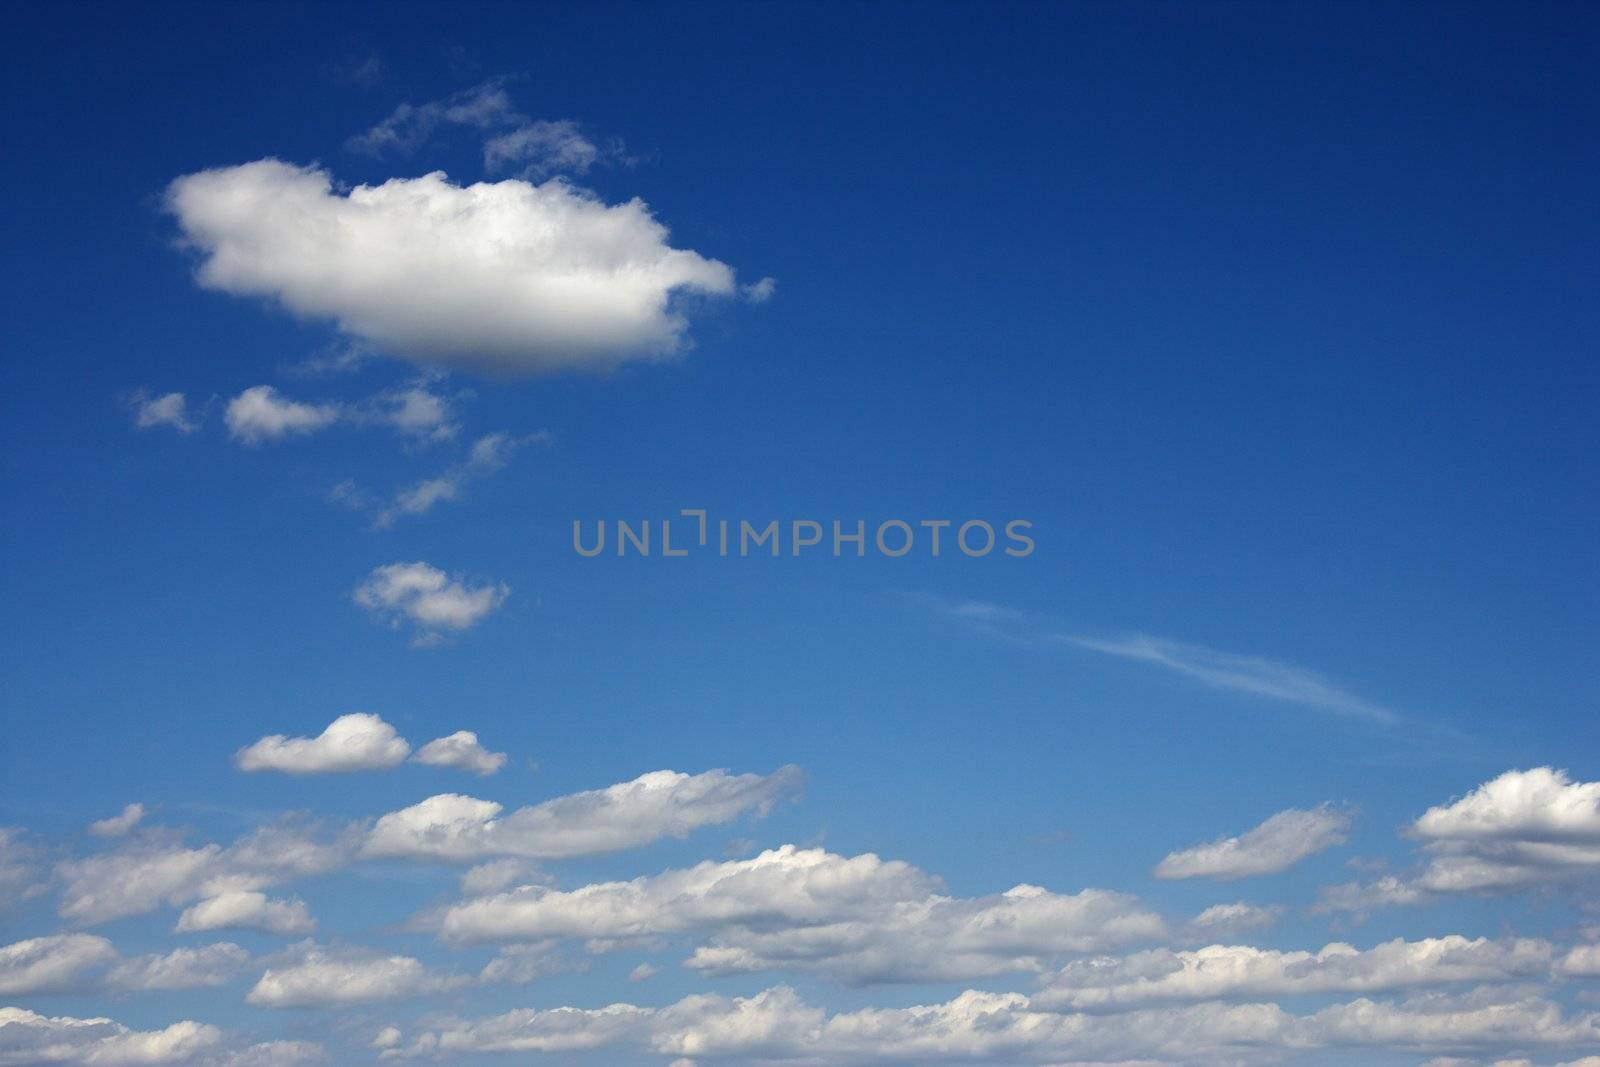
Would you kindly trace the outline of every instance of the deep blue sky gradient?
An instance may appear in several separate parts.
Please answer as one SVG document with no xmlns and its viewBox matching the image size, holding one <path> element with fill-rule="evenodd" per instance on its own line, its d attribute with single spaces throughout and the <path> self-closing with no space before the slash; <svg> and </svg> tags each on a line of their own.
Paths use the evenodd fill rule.
<svg viewBox="0 0 1600 1067">
<path fill-rule="evenodd" d="M 378 712 L 414 741 L 466 727 L 514 757 L 511 770 L 471 790 L 513 806 L 655 770 L 806 768 L 806 795 L 765 822 L 563 868 L 563 878 L 630 875 L 719 854 L 727 836 L 879 851 L 943 874 L 954 892 L 1106 885 L 1184 912 L 1240 892 L 1148 878 L 1163 854 L 1325 799 L 1360 805 L 1356 840 L 1283 876 L 1276 898 L 1302 906 L 1356 854 L 1407 860 L 1400 824 L 1510 767 L 1550 763 L 1600 777 L 1596 700 L 1600 230 L 1600 12 L 1584 5 L 573 5 L 14 7 L 4 49 L 6 226 L 3 690 L 0 819 L 64 836 L 138 798 L 203 839 L 226 839 L 271 809 L 369 816 L 459 784 L 425 769 L 311 780 L 239 776 L 228 757 L 261 733 L 314 733 L 344 711 Z M 680 361 L 595 376 L 496 382 L 455 376 L 470 429 L 554 434 L 457 504 L 380 533 L 322 499 L 343 478 L 398 485 L 444 462 L 353 430 L 251 450 L 225 440 L 216 419 L 193 437 L 135 432 L 123 398 L 138 387 L 224 398 L 264 381 L 303 398 L 364 395 L 402 380 L 405 366 L 378 360 L 350 378 L 293 378 L 282 371 L 333 342 L 328 327 L 197 288 L 159 197 L 176 175 L 275 155 L 358 184 L 443 169 L 460 182 L 484 177 L 476 141 L 446 137 L 409 160 L 374 160 L 342 146 L 401 102 L 433 99 L 503 74 L 522 109 L 622 138 L 639 161 L 583 179 L 609 201 L 641 196 L 684 246 L 779 284 L 770 304 L 710 303 L 692 314 L 695 347 Z M 1040 547 L 1031 558 L 581 560 L 569 548 L 572 518 L 661 518 L 696 505 L 731 518 L 1030 518 Z M 971 599 L 1025 611 L 1041 630 L 1100 636 L 1140 632 L 1314 668 L 1406 720 L 1389 728 L 1207 687 L 1133 662 L 984 635 L 928 606 Z M 422 651 L 365 618 L 348 593 L 374 565 L 412 558 L 513 587 L 506 609 L 448 646 Z M 1361 938 L 1504 929 L 1494 904 L 1464 900 L 1372 918 Z M 369 900 L 353 873 L 304 890 L 316 913 L 379 926 L 406 918 L 417 902 Z M 603 959 L 549 1001 L 599 1003 L 627 968 Z M 1263 940 L 1299 946 L 1338 932 L 1297 911 Z M 1558 907 L 1519 915 L 1517 932 L 1546 934 L 1578 920 Z M 372 55 L 384 65 L 376 85 L 339 75 Z M 133 1000 L 118 1018 L 164 1024 L 160 1006 Z M 232 997 L 205 992 L 219 1018 L 251 1016 Z M 145 928 L 133 919 L 110 929 L 133 952 Z M 419 900 L 450 890 L 442 872 L 420 878 Z M 0 932 L 31 937 L 38 917 L 23 912 Z"/>
</svg>

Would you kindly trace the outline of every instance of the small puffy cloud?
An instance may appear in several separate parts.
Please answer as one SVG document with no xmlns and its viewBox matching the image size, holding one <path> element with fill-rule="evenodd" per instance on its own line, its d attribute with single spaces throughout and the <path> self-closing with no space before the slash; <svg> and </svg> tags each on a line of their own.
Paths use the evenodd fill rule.
<svg viewBox="0 0 1600 1067">
<path fill-rule="evenodd" d="M 784 767 L 770 775 L 731 775 L 721 769 L 694 775 L 671 771 L 650 772 L 630 782 L 556 798 L 503 816 L 501 804 L 456 794 L 442 794 L 379 818 L 367 838 L 363 852 L 371 857 L 407 857 L 468 863 L 494 856 L 544 859 L 603 854 L 631 848 L 666 837 L 681 838 L 701 827 L 728 823 L 745 814 L 764 814 L 777 799 L 796 788 L 800 777 L 797 767 Z"/>
<path fill-rule="evenodd" d="M 480 776 L 492 775 L 502 769 L 508 758 L 504 753 L 491 752 L 481 745 L 476 734 L 470 731 L 458 731 L 453 734 L 430 741 L 416 752 L 411 761 L 434 766 L 451 767 L 467 771 Z"/>
<path fill-rule="evenodd" d="M 312 738 L 270 735 L 240 750 L 235 757 L 235 766 L 244 771 L 274 771 L 298 775 L 386 769 L 398 765 L 410 754 L 410 746 L 389 724 L 374 714 L 357 713 L 339 716 L 319 736 Z"/>
<path fill-rule="evenodd" d="M 1044 989 L 1033 998 L 1037 1006 L 1067 1010 L 1120 1010 L 1145 1004 L 1222 999 L 1263 998 L 1332 993 L 1371 993 L 1410 987 L 1469 982 L 1509 981 L 1548 973 L 1554 951 L 1548 942 L 1520 939 L 1498 941 L 1451 936 L 1409 942 L 1399 938 L 1363 951 L 1343 943 L 1333 943 L 1316 952 L 1267 950 L 1246 946 L 1213 945 L 1193 951 L 1150 950 L 1120 959 L 1102 958 L 1075 961 L 1045 980 Z"/>
<path fill-rule="evenodd" d="M 1280 872 L 1308 857 L 1344 842 L 1351 820 L 1349 814 L 1325 804 L 1311 810 L 1289 809 L 1278 813 L 1246 833 L 1171 853 L 1155 868 L 1156 878 L 1181 879 L 1199 877 L 1227 880 Z"/>
<path fill-rule="evenodd" d="M 373 401 L 371 417 L 412 438 L 433 441 L 450 439 L 459 431 L 451 400 L 419 385 L 413 385 L 382 394 Z"/>
<path fill-rule="evenodd" d="M 341 418 L 341 408 L 334 404 L 309 404 L 287 399 L 272 385 L 260 385 L 248 388 L 228 402 L 223 415 L 231 437 L 249 446 L 297 435 L 303 436 L 332 425 Z"/>
<path fill-rule="evenodd" d="M 423 561 L 385 565 L 375 568 L 352 595 L 356 603 L 397 626 L 405 619 L 415 626 L 419 643 L 431 643 L 448 631 L 460 632 L 472 627 L 503 604 L 511 590 L 504 582 L 470 586 Z"/>
<path fill-rule="evenodd" d="M 156 396 L 140 390 L 131 397 L 136 427 L 142 430 L 160 427 L 169 427 L 186 436 L 198 429 L 198 424 L 190 415 L 185 394 L 181 392 L 171 392 Z"/>
<path fill-rule="evenodd" d="M 743 291 L 746 299 L 754 303 L 760 304 L 768 302 L 775 294 L 777 285 L 776 280 L 770 277 L 764 277 L 756 282 L 745 287 Z"/>
<path fill-rule="evenodd" d="M 308 435 L 337 424 L 355 427 L 388 427 L 414 442 L 437 442 L 451 439 L 460 431 L 453 399 L 433 391 L 424 383 L 414 382 L 403 387 L 386 390 L 368 398 L 347 402 L 304 402 L 288 398 L 272 385 L 257 385 L 244 390 L 227 404 L 223 417 L 233 439 L 252 446 L 296 436 Z"/>
<path fill-rule="evenodd" d="M 658 974 L 658 968 L 647 962 L 641 962 L 629 973 L 628 980 L 635 983 L 645 981 Z"/>
<path fill-rule="evenodd" d="M 462 479 L 442 474 L 437 477 L 427 478 L 397 492 L 391 506 L 379 513 L 374 524 L 379 529 L 389 528 L 400 515 L 420 515 L 426 513 L 439 503 L 457 499 L 462 487 Z"/>
<path fill-rule="evenodd" d="M 307 941 L 295 947 L 281 962 L 268 969 L 246 996 L 247 1003 L 269 1007 L 334 1007 L 441 992 L 467 984 L 464 977 L 435 973 L 413 957 L 385 955 L 358 948 L 326 948 Z"/>
<path fill-rule="evenodd" d="M 297 900 L 274 900 L 257 891 L 234 890 L 206 899 L 188 908 L 180 915 L 176 928 L 179 933 L 231 929 L 247 929 L 284 936 L 304 935 L 313 931 L 316 924 L 304 902 Z"/>
<path fill-rule="evenodd" d="M 673 357 L 686 342 L 683 294 L 730 295 L 735 289 L 733 271 L 724 264 L 667 244 L 668 233 L 639 199 L 613 206 L 556 179 L 537 186 L 521 179 L 459 187 L 440 172 L 337 192 L 329 172 L 270 159 L 178 177 L 170 186 L 166 202 L 191 247 L 199 252 L 198 284 L 238 296 L 269 296 L 301 317 L 330 320 L 345 334 L 415 362 L 503 374 L 607 370 L 629 360 Z"/>
<path fill-rule="evenodd" d="M 135 802 L 128 804 L 118 815 L 90 823 L 88 829 L 91 834 L 101 837 L 119 837 L 127 834 L 141 821 L 146 813 L 143 804 Z"/>
</svg>

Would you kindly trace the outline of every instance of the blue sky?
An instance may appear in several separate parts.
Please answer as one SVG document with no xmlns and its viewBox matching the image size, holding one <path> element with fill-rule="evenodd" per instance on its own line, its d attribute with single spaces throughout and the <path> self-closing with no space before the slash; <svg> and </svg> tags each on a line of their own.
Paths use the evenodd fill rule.
<svg viewBox="0 0 1600 1067">
<path fill-rule="evenodd" d="M 1596 13 L 1579 5 L 529 6 L 19 8 L 6 44 L 6 241 L 4 744 L 0 796 L 0 1063 L 377 1063 L 382 1056 L 460 1063 L 1174 1063 L 1573 1064 L 1600 1053 L 1600 763 L 1596 759 L 1596 163 Z M 788 550 L 790 522 L 1028 521 L 1032 553 L 849 555 Z M 684 508 L 786 529 L 782 556 L 580 557 L 571 524 L 675 520 Z M 634 919 L 620 925 L 616 882 L 634 880 Z M 1212 977 L 1249 958 L 1248 982 Z"/>
</svg>

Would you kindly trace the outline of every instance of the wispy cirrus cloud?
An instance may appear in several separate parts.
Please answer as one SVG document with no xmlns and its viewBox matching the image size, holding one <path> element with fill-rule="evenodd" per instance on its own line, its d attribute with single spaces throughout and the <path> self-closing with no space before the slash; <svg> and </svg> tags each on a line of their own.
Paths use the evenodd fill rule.
<svg viewBox="0 0 1600 1067">
<path fill-rule="evenodd" d="M 985 601 L 950 601 L 922 595 L 916 599 L 942 616 L 994 636 L 1028 643 L 1084 650 L 1157 667 L 1217 688 L 1246 693 L 1389 726 L 1401 724 L 1402 717 L 1389 708 L 1358 695 L 1316 671 L 1263 656 L 1229 652 L 1185 642 L 1138 633 L 1107 637 L 1064 632 L 1042 625 L 1025 612 Z"/>
<path fill-rule="evenodd" d="M 349 139 L 348 149 L 370 155 L 410 155 L 450 128 L 475 131 L 484 136 L 483 159 L 485 170 L 496 173 L 513 172 L 525 178 L 540 179 L 556 174 L 583 174 L 602 162 L 633 164 L 620 138 L 594 138 L 572 119 L 533 119 L 518 111 L 506 88 L 507 80 L 499 77 L 446 97 L 418 104 L 402 103 L 373 127 Z"/>
<path fill-rule="evenodd" d="M 387 529 L 403 516 L 419 516 L 431 511 L 437 504 L 459 499 L 469 485 L 485 478 L 502 469 L 518 450 L 529 444 L 548 444 L 552 438 L 546 430 L 519 437 L 503 432 L 485 435 L 473 443 L 465 459 L 435 476 L 423 479 L 397 492 L 390 504 L 379 511 L 373 521 L 374 529 Z"/>
<path fill-rule="evenodd" d="M 1235 690 L 1392 726 L 1401 720 L 1395 712 L 1346 690 L 1318 672 L 1261 656 L 1230 653 L 1203 646 L 1139 634 L 1113 638 L 1100 638 L 1058 634 L 1058 639 L 1076 647 L 1155 666 L 1192 678 L 1212 687 Z"/>
</svg>

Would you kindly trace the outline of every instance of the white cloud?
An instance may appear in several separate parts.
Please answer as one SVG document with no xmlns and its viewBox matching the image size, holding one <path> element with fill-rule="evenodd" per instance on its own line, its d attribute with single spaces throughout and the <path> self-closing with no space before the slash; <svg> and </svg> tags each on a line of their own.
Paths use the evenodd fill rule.
<svg viewBox="0 0 1600 1067">
<path fill-rule="evenodd" d="M 38 864 L 39 850 L 25 840 L 24 832 L 20 828 L 0 826 L 0 914 L 4 914 L 8 906 L 33 898 L 43 891 L 43 885 L 38 881 L 39 871 Z"/>
<path fill-rule="evenodd" d="M 152 954 L 125 959 L 106 938 L 80 933 L 68 933 L 35 938 L 0 947 L 0 995 L 11 996 L 57 993 L 87 994 L 103 989 L 131 991 L 174 990 L 220 985 L 231 980 L 250 957 L 237 944 L 221 943 L 195 948 L 179 948 L 167 954 Z"/>
<path fill-rule="evenodd" d="M 483 155 L 486 171 L 495 172 L 514 170 L 524 177 L 538 178 L 557 173 L 583 174 L 602 161 L 629 162 L 619 139 L 612 138 L 598 145 L 572 120 L 532 120 L 517 111 L 505 90 L 503 80 L 495 79 L 446 98 L 417 105 L 402 104 L 376 126 L 350 140 L 351 149 L 376 154 L 414 152 L 444 128 L 464 128 L 492 134 L 484 143 Z"/>
<path fill-rule="evenodd" d="M 485 168 L 492 172 L 514 170 L 524 178 L 538 179 L 557 173 L 584 174 L 601 161 L 623 157 L 620 142 L 613 141 L 602 147 L 585 135 L 576 122 L 569 120 L 531 120 L 486 140 L 484 147 Z"/>
<path fill-rule="evenodd" d="M 85 975 L 118 961 L 120 956 L 111 943 L 104 938 L 83 934 L 61 934 L 25 940 L 0 948 L 0 995 L 10 996 L 69 991 L 83 982 Z"/>
<path fill-rule="evenodd" d="M 80 1065 L 84 1067 L 158 1067 L 169 1064 L 186 1064 L 195 1067 L 295 1067 L 323 1059 L 322 1047 L 307 1041 L 276 1041 L 244 1046 L 230 1045 L 222 1029 L 187 1019 L 159 1030 L 136 1031 L 107 1018 L 48 1017 L 22 1008 L 0 1006 L 0 1065 L 7 1067 L 35 1067 L 42 1064 Z"/>
<path fill-rule="evenodd" d="M 403 102 L 382 121 L 367 131 L 350 139 L 347 146 L 354 150 L 376 154 L 389 152 L 410 153 L 421 147 L 442 127 L 457 126 L 483 130 L 514 124 L 521 120 L 500 80 L 493 80 L 443 99 L 416 105 Z"/>
<path fill-rule="evenodd" d="M 464 862 L 496 856 L 542 859 L 602 854 L 626 849 L 665 837 L 681 838 L 700 827 L 727 823 L 746 813 L 764 814 L 774 801 L 798 785 L 799 770 L 787 766 L 767 776 L 754 774 L 732 775 L 720 770 L 691 775 L 667 770 L 648 773 L 632 781 L 554 799 L 501 816 L 501 804 L 456 794 L 442 794 L 379 818 L 366 841 L 365 855 L 376 857 L 408 857 Z"/>
<path fill-rule="evenodd" d="M 190 848 L 170 833 L 148 832 L 108 852 L 60 862 L 54 870 L 62 891 L 58 914 L 86 926 L 171 906 L 185 906 L 235 893 L 257 892 L 292 880 L 335 871 L 364 856 L 471 862 L 492 857 L 561 858 L 620 851 L 666 837 L 681 837 L 702 826 L 727 823 L 744 814 L 759 814 L 798 785 L 799 771 L 785 767 L 771 775 L 732 775 L 719 771 L 691 776 L 663 770 L 604 789 L 561 796 L 497 819 L 500 805 L 447 794 L 375 820 L 330 827 L 290 815 L 224 846 L 211 844 Z M 529 868 L 477 872 L 485 881 L 534 877 Z"/>
<path fill-rule="evenodd" d="M 1392 710 L 1354 694 L 1316 671 L 1260 656 L 1244 655 L 1138 633 L 1113 638 L 1091 637 L 1053 631 L 1014 609 L 986 602 L 952 603 L 931 597 L 921 597 L 934 611 L 994 636 L 1047 647 L 1083 649 L 1162 668 L 1217 688 L 1231 690 L 1391 726 L 1403 722 Z"/>
<path fill-rule="evenodd" d="M 413 385 L 380 394 L 369 406 L 370 410 L 359 417 L 377 421 L 392 427 L 404 435 L 420 440 L 435 441 L 447 440 L 455 436 L 459 430 L 452 403 L 449 399 L 418 385 Z"/>
<path fill-rule="evenodd" d="M 775 279 L 770 277 L 764 277 L 744 288 L 744 295 L 750 302 L 759 304 L 768 302 L 776 292 L 777 284 Z"/>
<path fill-rule="evenodd" d="M 1423 889 L 1406 879 L 1392 875 L 1386 875 L 1365 883 L 1354 882 L 1322 887 L 1319 891 L 1319 899 L 1311 908 L 1312 913 L 1320 914 L 1344 912 L 1360 918 L 1373 911 L 1390 907 L 1411 905 L 1423 902 L 1429 896 Z"/>
<path fill-rule="evenodd" d="M 133 395 L 131 400 L 134 411 L 136 427 L 142 430 L 165 426 L 187 435 L 198 429 L 198 423 L 190 417 L 185 394 L 181 392 L 171 392 L 157 396 L 141 390 Z"/>
<path fill-rule="evenodd" d="M 91 834 L 102 837 L 119 837 L 127 834 L 142 820 L 146 812 L 143 804 L 135 802 L 127 805 L 118 815 L 90 823 L 88 829 Z"/>
<path fill-rule="evenodd" d="M 1263 906 L 1242 902 L 1215 905 L 1208 907 L 1186 925 L 1191 936 L 1202 939 L 1223 936 L 1273 925 L 1285 910 L 1280 906 Z"/>
<path fill-rule="evenodd" d="M 152 954 L 124 960 L 111 969 L 106 978 L 107 984 L 116 988 L 139 991 L 163 991 L 224 985 L 234 980 L 249 961 L 249 954 L 237 945 L 224 942 L 196 948 L 180 948 L 166 954 Z"/>
<path fill-rule="evenodd" d="M 180 916 L 175 929 L 179 932 L 192 932 L 231 929 L 247 929 L 284 936 L 301 935 L 313 932 L 316 924 L 304 902 L 297 900 L 274 900 L 257 891 L 234 890 L 203 900 L 185 910 Z"/>
<path fill-rule="evenodd" d="M 1382 907 L 1415 904 L 1442 894 L 1503 892 L 1565 880 L 1600 871 L 1600 782 L 1574 782 L 1565 770 L 1539 767 L 1508 771 L 1449 803 L 1431 807 L 1405 830 L 1407 835 L 1422 842 L 1425 864 L 1420 873 L 1404 877 L 1389 875 L 1368 883 L 1354 883 L 1325 887 L 1313 911 L 1364 914 Z"/>
<path fill-rule="evenodd" d="M 1343 943 L 1329 944 L 1318 952 L 1269 950 L 1245 946 L 1212 945 L 1193 951 L 1150 950 L 1122 958 L 1099 958 L 1072 962 L 1045 981 L 1043 990 L 1032 999 L 1036 1006 L 1069 1010 L 1106 1011 L 1157 1003 L 1338 993 L 1368 993 L 1447 983 L 1503 981 L 1548 974 L 1554 951 L 1548 942 L 1522 939 L 1495 941 L 1451 935 L 1408 942 L 1399 938 L 1362 951 Z"/>
<path fill-rule="evenodd" d="M 1449 804 L 1430 808 L 1412 825 L 1413 834 L 1425 840 L 1501 840 L 1600 843 L 1600 782 L 1573 782 L 1566 771 L 1539 767 L 1524 771 L 1508 771 Z"/>
<path fill-rule="evenodd" d="M 1556 969 L 1559 974 L 1568 977 L 1600 978 L 1600 944 L 1588 944 L 1575 947 L 1565 954 L 1558 963 Z"/>
<path fill-rule="evenodd" d="M 417 628 L 417 643 L 427 644 L 437 640 L 446 631 L 464 632 L 503 604 L 510 593 L 510 587 L 503 583 L 470 586 L 423 561 L 385 565 L 375 568 L 353 595 L 356 603 L 395 625 L 407 619 Z"/>
<path fill-rule="evenodd" d="M 460 880 L 462 893 L 467 896 L 480 896 L 499 892 L 513 885 L 524 885 L 544 881 L 544 876 L 535 865 L 528 861 L 514 858 L 504 858 L 477 865 L 463 873 Z"/>
<path fill-rule="evenodd" d="M 1141 634 L 1114 639 L 1068 637 L 1063 639 L 1075 646 L 1123 658 L 1156 665 L 1219 688 L 1232 689 L 1389 725 L 1400 721 L 1395 713 L 1349 692 L 1316 672 L 1262 657 L 1236 654 Z"/>
<path fill-rule="evenodd" d="M 1274 1004 L 1213 1002 L 1112 1014 L 1043 1011 L 1022 994 L 967 991 L 946 1002 L 897 1008 L 864 1008 L 830 1014 L 805 1002 L 794 990 L 777 986 L 750 997 L 690 996 L 659 1010 L 618 1003 L 599 1009 L 522 1009 L 478 1020 L 448 1019 L 407 1037 L 401 1032 L 387 1054 L 432 1057 L 441 1054 L 567 1052 L 627 1047 L 693 1063 L 721 1062 L 847 1067 L 887 1064 L 1058 1064 L 1251 1063 L 1319 1049 L 1374 1048 L 1427 1052 L 1591 1045 L 1600 1033 L 1600 1016 L 1566 1016 L 1550 1001 L 1474 993 L 1459 997 L 1432 994 L 1399 1002 L 1352 1001 L 1298 1016 Z"/>
<path fill-rule="evenodd" d="M 106 1018 L 47 1017 L 25 1009 L 0 1006 L 0 1065 L 74 1064 L 89 1067 L 131 1067 L 203 1062 L 209 1065 L 224 1062 L 212 1057 L 225 1053 L 223 1032 L 216 1027 L 186 1020 L 156 1031 L 135 1031 Z"/>
<path fill-rule="evenodd" d="M 1290 809 L 1276 814 L 1245 834 L 1169 853 L 1153 871 L 1158 878 L 1177 879 L 1200 877 L 1227 880 L 1280 872 L 1308 857 L 1344 842 L 1351 821 L 1349 815 L 1325 804 L 1312 810 Z"/>
<path fill-rule="evenodd" d="M 431 390 L 424 382 L 415 382 L 356 401 L 305 402 L 288 398 L 274 386 L 258 385 L 246 389 L 227 403 L 223 417 L 233 439 L 252 446 L 296 436 L 306 436 L 337 424 L 356 427 L 386 426 L 414 442 L 438 442 L 453 439 L 460 430 L 453 399 Z"/>
<path fill-rule="evenodd" d="M 392 506 L 384 510 L 375 521 L 377 528 L 388 528 L 400 514 L 417 515 L 428 513 L 437 503 L 456 499 L 461 489 L 460 479 L 446 476 L 440 476 L 423 480 L 397 493 Z"/>
<path fill-rule="evenodd" d="M 1041 968 L 1041 957 L 1095 950 L 1161 935 L 1162 922 L 1125 895 L 1094 890 L 1064 896 L 1026 885 L 989 897 L 962 900 L 937 894 L 934 880 L 914 867 L 868 854 L 851 858 L 786 846 L 747 860 L 711 863 L 628 882 L 601 883 L 567 891 L 538 886 L 467 901 L 446 909 L 439 921 L 441 936 L 454 942 L 577 938 L 601 947 L 684 933 L 709 934 L 712 940 L 695 951 L 686 965 L 708 975 L 781 969 L 824 971 L 852 983 L 892 980 L 950 980 Z"/>
<path fill-rule="evenodd" d="M 498 955 L 484 967 L 477 980 L 484 983 L 529 984 L 569 968 L 569 964 L 545 944 L 503 946 Z"/>
<path fill-rule="evenodd" d="M 235 765 L 242 771 L 276 771 L 296 775 L 387 769 L 404 761 L 410 752 L 410 746 L 389 724 L 375 714 L 355 713 L 338 717 L 316 738 L 271 735 L 239 750 L 235 757 Z"/>
<path fill-rule="evenodd" d="M 341 409 L 336 404 L 308 404 L 287 399 L 272 385 L 259 385 L 246 389 L 227 403 L 224 413 L 224 420 L 232 437 L 248 445 L 280 440 L 291 435 L 306 435 L 332 425 L 341 418 Z"/>
<path fill-rule="evenodd" d="M 268 969 L 246 996 L 247 1003 L 269 1007 L 331 1007 L 435 993 L 461 987 L 469 980 L 461 976 L 435 973 L 415 958 L 398 955 L 385 955 L 359 948 L 331 949 L 307 942 L 295 946 L 282 962 Z"/>
<path fill-rule="evenodd" d="M 327 171 L 269 160 L 186 175 L 172 182 L 166 201 L 190 245 L 201 253 L 198 284 L 235 295 L 272 297 L 300 317 L 332 320 L 344 333 L 416 362 L 507 374 L 609 369 L 631 358 L 668 358 L 683 347 L 687 323 L 675 298 L 681 293 L 732 294 L 736 284 L 727 265 L 667 245 L 667 232 L 639 199 L 612 206 L 557 180 L 538 185 L 518 180 L 461 187 L 440 173 L 337 192 Z"/>
<path fill-rule="evenodd" d="M 1566 771 L 1543 767 L 1506 772 L 1451 803 L 1431 808 L 1413 823 L 1408 833 L 1424 842 L 1430 860 L 1417 882 L 1422 889 L 1439 893 L 1507 890 L 1600 870 L 1600 782 L 1574 782 Z"/>
<path fill-rule="evenodd" d="M 492 775 L 502 769 L 508 758 L 504 753 L 491 752 L 481 745 L 476 734 L 470 731 L 458 731 L 453 734 L 430 741 L 417 751 L 411 761 L 428 765 L 458 768 L 480 776 Z"/>
<path fill-rule="evenodd" d="M 260 1043 L 226 1053 L 220 1061 L 219 1067 L 299 1067 L 304 1064 L 319 1063 L 327 1059 L 326 1051 L 317 1043 L 301 1040 L 279 1040 Z"/>
<path fill-rule="evenodd" d="M 311 826 L 287 819 L 248 834 L 226 848 L 213 843 L 190 849 L 165 836 L 134 840 L 115 851 L 59 863 L 55 873 L 63 889 L 58 914 L 81 924 L 93 924 L 127 916 L 142 914 L 163 906 L 181 905 L 235 891 L 259 889 L 299 877 L 328 872 L 348 864 L 355 839 L 348 833 L 327 837 Z"/>
<path fill-rule="evenodd" d="M 374 526 L 379 529 L 389 528 L 400 516 L 425 514 L 438 503 L 458 499 L 470 483 L 483 479 L 503 467 L 517 450 L 530 443 L 548 443 L 551 438 L 547 432 L 540 431 L 523 437 L 515 437 L 506 433 L 493 433 L 480 438 L 472 445 L 465 460 L 436 476 L 424 479 L 398 492 L 391 503 L 375 517 Z"/>
</svg>

